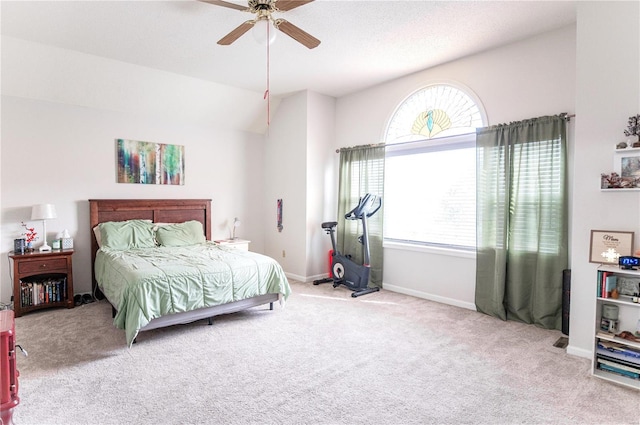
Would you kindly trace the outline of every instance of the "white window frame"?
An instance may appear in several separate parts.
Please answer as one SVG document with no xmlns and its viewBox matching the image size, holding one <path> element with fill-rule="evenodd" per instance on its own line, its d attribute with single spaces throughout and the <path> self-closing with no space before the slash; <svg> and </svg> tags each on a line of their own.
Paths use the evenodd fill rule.
<svg viewBox="0 0 640 425">
<path fill-rule="evenodd" d="M 430 84 L 422 87 L 405 97 L 397 106 L 390 118 L 385 131 L 386 147 L 386 157 L 392 157 L 398 155 L 409 155 L 423 153 L 431 151 L 457 149 L 475 147 L 475 132 L 441 137 L 435 136 L 430 139 L 415 140 L 421 138 L 417 135 L 413 140 L 400 140 L 394 144 L 392 140 L 387 140 L 389 130 L 396 113 L 410 101 L 411 97 L 435 86 L 449 86 L 461 92 L 473 101 L 479 112 L 482 126 L 486 126 L 488 122 L 484 108 L 476 95 L 469 89 L 456 83 L 447 81 Z M 384 239 L 384 247 L 390 248 L 441 254 L 466 257 L 475 257 L 475 246 L 463 246 L 411 240 L 401 240 L 388 237 L 385 232 Z"/>
</svg>

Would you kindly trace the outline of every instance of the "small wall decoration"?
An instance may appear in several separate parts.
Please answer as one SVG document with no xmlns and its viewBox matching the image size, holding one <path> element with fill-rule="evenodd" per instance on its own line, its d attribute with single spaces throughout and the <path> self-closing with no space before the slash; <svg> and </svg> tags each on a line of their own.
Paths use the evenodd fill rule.
<svg viewBox="0 0 640 425">
<path fill-rule="evenodd" d="M 281 199 L 277 199 L 277 226 L 278 232 L 282 232 L 283 228 L 283 200 Z"/>
<path fill-rule="evenodd" d="M 157 184 L 170 185 L 184 185 L 184 146 L 122 139 L 116 139 L 117 161 L 117 183 Z"/>
<path fill-rule="evenodd" d="M 635 144 L 639 142 L 638 138 L 640 138 L 640 114 L 638 115 L 629 117 L 627 130 L 624 130 L 624 135 L 628 137 L 627 142 L 631 143 L 631 147 L 640 147 Z"/>
<path fill-rule="evenodd" d="M 591 234 L 589 262 L 607 264 L 618 264 L 618 258 L 621 256 L 628 256 L 632 255 L 633 247 L 634 232 L 624 231 L 591 230 Z"/>
</svg>

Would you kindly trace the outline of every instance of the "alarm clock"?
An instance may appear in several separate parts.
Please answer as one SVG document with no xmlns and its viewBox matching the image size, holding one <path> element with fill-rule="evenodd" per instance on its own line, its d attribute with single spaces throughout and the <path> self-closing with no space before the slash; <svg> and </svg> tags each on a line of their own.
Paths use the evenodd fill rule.
<svg viewBox="0 0 640 425">
<path fill-rule="evenodd" d="M 637 269 L 634 267 L 640 266 L 640 258 L 633 256 L 620 256 L 618 262 L 620 267 L 624 269 L 635 270 Z"/>
</svg>

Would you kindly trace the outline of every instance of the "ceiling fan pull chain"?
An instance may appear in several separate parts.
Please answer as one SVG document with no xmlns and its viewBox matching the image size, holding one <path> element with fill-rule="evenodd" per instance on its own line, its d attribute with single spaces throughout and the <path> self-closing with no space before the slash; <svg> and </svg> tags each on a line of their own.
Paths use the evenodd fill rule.
<svg viewBox="0 0 640 425">
<path fill-rule="evenodd" d="M 267 57 L 266 70 L 266 90 L 263 98 L 267 100 L 267 126 L 270 127 L 270 26 L 268 22 L 267 29 L 266 45 L 267 49 L 266 53 Z"/>
</svg>

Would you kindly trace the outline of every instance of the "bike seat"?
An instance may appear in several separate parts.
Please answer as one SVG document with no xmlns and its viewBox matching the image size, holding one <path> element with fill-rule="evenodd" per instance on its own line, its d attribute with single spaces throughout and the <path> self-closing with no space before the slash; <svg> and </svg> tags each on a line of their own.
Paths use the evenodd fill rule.
<svg viewBox="0 0 640 425">
<path fill-rule="evenodd" d="M 326 222 L 322 223 L 322 228 L 324 229 L 328 229 L 336 227 L 338 223 L 334 221 L 330 222 Z"/>
</svg>

